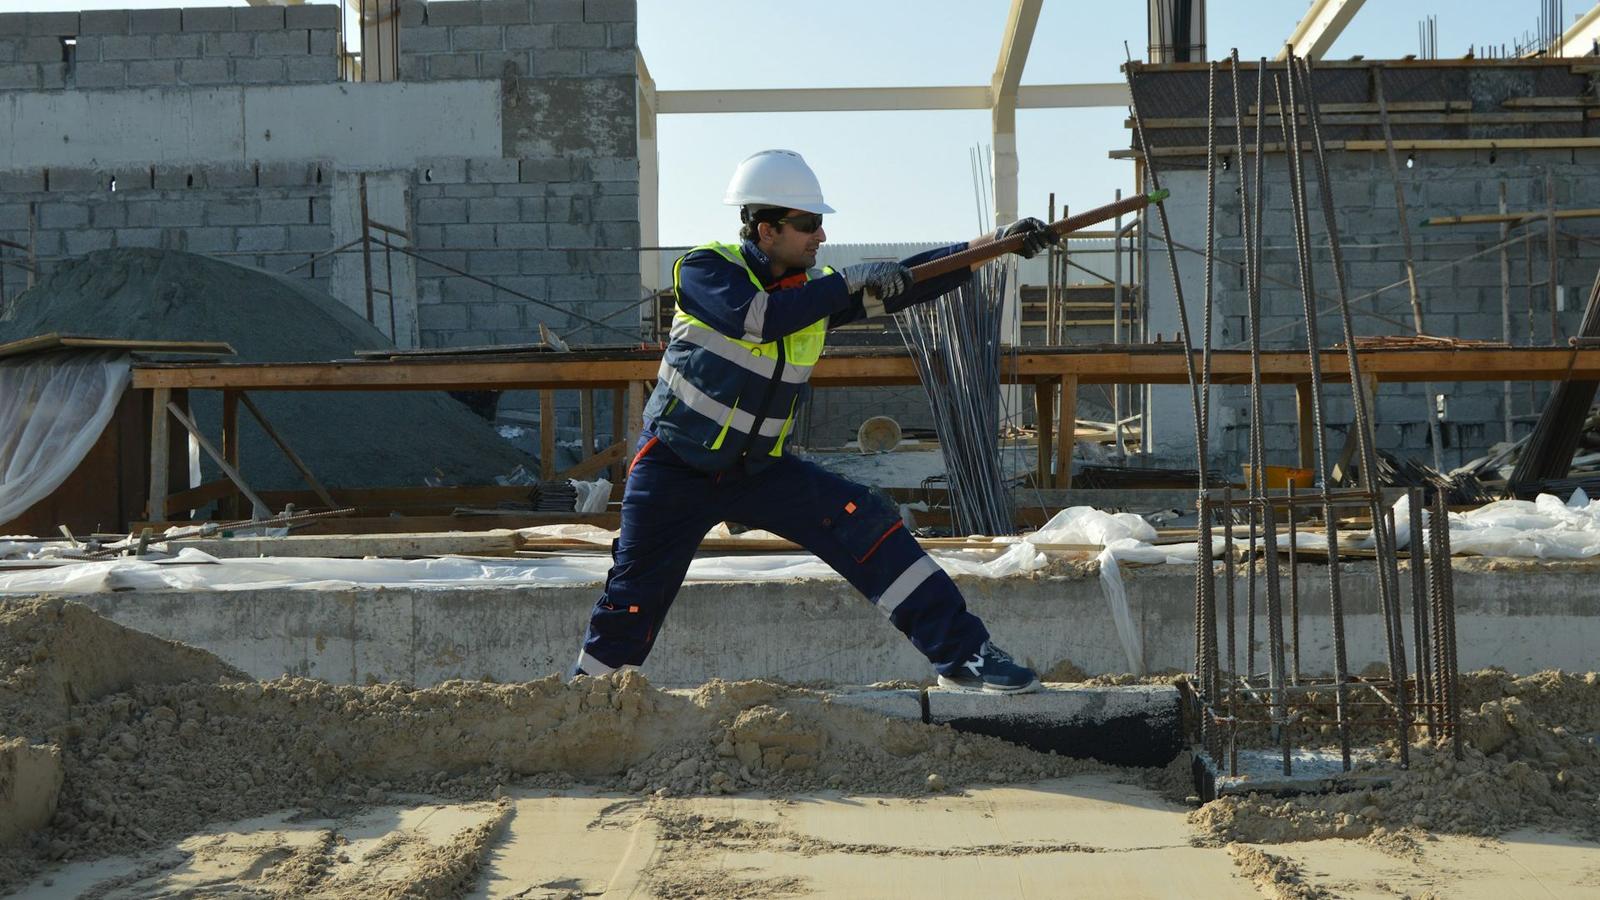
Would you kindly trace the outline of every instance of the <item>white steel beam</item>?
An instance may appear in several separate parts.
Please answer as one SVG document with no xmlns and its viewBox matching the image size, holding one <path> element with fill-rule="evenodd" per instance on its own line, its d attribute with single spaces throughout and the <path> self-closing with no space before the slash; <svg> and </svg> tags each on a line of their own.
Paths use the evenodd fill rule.
<svg viewBox="0 0 1600 900">
<path fill-rule="evenodd" d="M 638 90 L 638 142 L 640 247 L 659 247 L 659 159 L 657 129 L 658 97 L 655 84 L 641 52 L 636 51 L 636 70 Z M 661 287 L 659 251 L 643 250 L 639 256 L 641 282 L 644 289 L 653 292 Z M 641 305 L 641 325 L 655 315 L 655 303 Z"/>
<path fill-rule="evenodd" d="M 1019 165 L 1016 143 L 1016 113 L 1018 88 L 1044 0 L 1012 0 L 996 66 L 990 87 L 992 105 L 992 173 L 996 224 L 1008 223 L 1017 218 Z"/>
<path fill-rule="evenodd" d="M 982 86 L 801 89 L 675 90 L 654 91 L 657 115 L 690 114 L 992 109 L 995 105 L 991 87 Z M 1016 109 L 1111 107 L 1118 108 L 1128 106 L 1128 94 L 1125 82 L 1042 85 L 1020 85 L 1016 90 Z"/>
<path fill-rule="evenodd" d="M 1278 53 L 1276 59 L 1281 61 L 1287 58 L 1288 50 L 1292 48 L 1296 55 L 1316 60 L 1322 59 L 1326 53 L 1363 4 L 1365 0 L 1314 0 L 1310 8 L 1299 22 L 1286 43 L 1286 47 Z"/>
<path fill-rule="evenodd" d="M 1553 55 L 1561 57 L 1579 57 L 1594 54 L 1600 45 L 1600 5 L 1597 5 L 1582 16 L 1562 34 L 1557 50 Z"/>
</svg>

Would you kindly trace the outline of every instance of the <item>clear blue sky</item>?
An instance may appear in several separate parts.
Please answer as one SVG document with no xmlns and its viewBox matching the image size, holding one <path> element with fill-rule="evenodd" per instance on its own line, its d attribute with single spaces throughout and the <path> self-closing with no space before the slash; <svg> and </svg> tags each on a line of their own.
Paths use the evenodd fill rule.
<svg viewBox="0 0 1600 900">
<path fill-rule="evenodd" d="M 832 241 L 863 242 L 964 239 L 978 230 L 969 151 L 990 138 L 986 111 L 934 112 L 662 116 L 659 124 L 661 239 L 671 245 L 729 237 L 737 225 L 733 212 L 719 203 L 727 180 L 738 160 L 761 148 L 786 147 L 803 153 L 820 175 L 828 202 L 840 211 L 828 220 Z M 639 44 L 659 89 L 704 89 L 957 85 L 986 85 L 993 74 L 1009 1 L 996 0 L 810 0 L 806 2 L 678 0 L 638 0 Z M 1127 144 L 1123 109 L 1025 110 L 1018 113 L 1021 212 L 1044 217 L 1049 193 L 1076 209 L 1109 202 L 1117 188 L 1131 188 L 1132 163 L 1107 159 L 1107 150 Z M 1535 27 L 1539 0 L 1459 0 L 1431 5 L 1397 0 L 1369 0 L 1328 54 L 1330 58 L 1391 58 L 1417 52 L 1417 21 L 1430 12 L 1436 14 L 1439 56 L 1458 57 L 1474 45 L 1509 43 Z M 1138 58 L 1146 41 L 1144 0 L 1046 0 L 1022 79 L 1024 84 L 1119 81 L 1124 40 Z M 1208 55 L 1220 60 L 1235 46 L 1246 59 L 1275 54 L 1309 4 L 1300 0 L 1209 0 Z M 245 5 L 244 0 L 0 0 L 0 10 Z M 1573 19 L 1587 7 L 1579 0 L 1566 6 Z"/>
</svg>

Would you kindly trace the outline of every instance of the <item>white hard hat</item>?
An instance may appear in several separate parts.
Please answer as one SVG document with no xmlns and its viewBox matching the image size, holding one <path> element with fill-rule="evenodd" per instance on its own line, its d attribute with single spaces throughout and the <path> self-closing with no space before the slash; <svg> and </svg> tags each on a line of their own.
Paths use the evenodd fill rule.
<svg viewBox="0 0 1600 900">
<path fill-rule="evenodd" d="M 835 212 L 824 202 L 818 179 L 799 154 L 789 150 L 774 149 L 759 152 L 745 159 L 737 168 L 729 184 L 723 202 L 732 206 L 762 205 L 822 214 Z"/>
</svg>

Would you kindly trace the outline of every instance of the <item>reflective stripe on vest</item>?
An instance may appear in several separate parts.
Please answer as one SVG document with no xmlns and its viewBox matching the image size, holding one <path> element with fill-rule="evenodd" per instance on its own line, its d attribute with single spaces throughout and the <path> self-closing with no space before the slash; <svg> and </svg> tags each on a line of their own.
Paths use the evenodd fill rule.
<svg viewBox="0 0 1600 900">
<path fill-rule="evenodd" d="M 689 316 L 675 317 L 670 334 L 671 340 L 679 340 L 696 345 L 736 365 L 762 377 L 771 378 L 776 372 L 777 360 L 746 348 L 742 344 L 712 329 L 698 324 Z M 782 375 L 782 381 L 793 384 L 804 384 L 809 380 L 813 367 L 809 365 L 794 365 L 786 362 Z"/>
<path fill-rule="evenodd" d="M 671 391 L 682 403 L 701 415 L 721 424 L 725 432 L 730 429 L 748 435 L 755 424 L 755 417 L 752 413 L 728 406 L 706 394 L 696 387 L 679 371 L 663 361 L 658 370 L 658 378 L 666 383 Z M 766 437 L 779 437 L 786 428 L 787 421 L 768 416 L 762 423 L 759 433 Z M 717 446 L 723 440 L 719 435 Z"/>
</svg>

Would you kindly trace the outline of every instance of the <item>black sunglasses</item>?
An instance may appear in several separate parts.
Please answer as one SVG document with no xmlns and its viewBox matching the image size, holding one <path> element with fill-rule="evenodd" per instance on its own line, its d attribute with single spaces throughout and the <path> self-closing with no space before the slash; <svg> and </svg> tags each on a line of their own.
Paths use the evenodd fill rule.
<svg viewBox="0 0 1600 900">
<path fill-rule="evenodd" d="M 815 213 L 802 213 L 796 215 L 779 218 L 776 222 L 781 225 L 789 225 L 800 232 L 809 234 L 814 233 L 822 227 L 824 215 Z"/>
</svg>

